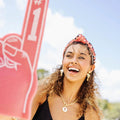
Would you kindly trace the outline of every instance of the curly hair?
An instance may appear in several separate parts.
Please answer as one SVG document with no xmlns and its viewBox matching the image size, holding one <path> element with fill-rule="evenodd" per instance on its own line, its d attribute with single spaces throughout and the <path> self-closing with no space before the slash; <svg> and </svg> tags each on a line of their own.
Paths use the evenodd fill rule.
<svg viewBox="0 0 120 120">
<path fill-rule="evenodd" d="M 77 94 L 78 101 L 77 102 L 79 103 L 80 107 L 79 115 L 81 115 L 85 113 L 87 108 L 90 107 L 92 107 L 96 112 L 100 119 L 100 115 L 101 113 L 96 101 L 96 96 L 99 95 L 98 88 L 98 86 L 95 81 L 95 72 L 94 70 L 90 73 L 90 77 L 88 81 L 87 80 L 87 75 L 84 81 Z M 46 85 L 46 86 L 44 90 L 44 92 L 45 92 L 50 95 L 51 94 L 55 93 L 56 95 L 60 96 L 61 92 L 62 94 L 63 88 L 63 86 L 64 72 L 61 76 L 62 65 L 60 66 L 56 69 L 54 73 L 51 74 L 49 78 L 47 78 Z M 89 53 L 90 54 L 91 54 L 89 49 L 87 46 Z M 74 44 L 78 44 L 78 43 L 74 42 L 76 43 L 72 43 Z M 80 44 L 82 43 L 79 43 L 79 45 Z M 92 61 L 92 58 L 91 59 Z M 92 65 L 92 62 L 91 63 Z"/>
</svg>

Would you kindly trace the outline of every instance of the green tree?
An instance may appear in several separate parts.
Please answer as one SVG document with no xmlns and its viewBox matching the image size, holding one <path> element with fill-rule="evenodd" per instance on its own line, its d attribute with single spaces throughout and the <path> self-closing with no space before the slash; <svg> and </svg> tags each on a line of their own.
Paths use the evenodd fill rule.
<svg viewBox="0 0 120 120">
<path fill-rule="evenodd" d="M 49 73 L 47 70 L 43 69 L 38 69 L 37 72 L 38 80 L 42 79 L 48 75 Z"/>
<path fill-rule="evenodd" d="M 100 99 L 99 101 L 98 99 L 98 103 L 103 113 L 104 117 L 104 119 L 102 120 L 120 120 L 120 103 L 111 103 L 107 100 Z"/>
</svg>

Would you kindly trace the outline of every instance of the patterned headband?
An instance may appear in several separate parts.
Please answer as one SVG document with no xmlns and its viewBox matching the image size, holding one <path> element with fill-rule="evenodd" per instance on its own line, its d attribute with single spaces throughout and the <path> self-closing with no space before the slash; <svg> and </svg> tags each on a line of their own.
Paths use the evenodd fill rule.
<svg viewBox="0 0 120 120">
<path fill-rule="evenodd" d="M 92 64 L 95 64 L 96 56 L 94 49 L 91 43 L 87 41 L 87 39 L 81 34 L 80 34 L 68 43 L 64 50 L 63 57 L 64 55 L 66 50 L 72 43 L 76 42 L 81 43 L 85 45 L 87 45 L 88 49 L 89 49 L 92 60 Z"/>
</svg>

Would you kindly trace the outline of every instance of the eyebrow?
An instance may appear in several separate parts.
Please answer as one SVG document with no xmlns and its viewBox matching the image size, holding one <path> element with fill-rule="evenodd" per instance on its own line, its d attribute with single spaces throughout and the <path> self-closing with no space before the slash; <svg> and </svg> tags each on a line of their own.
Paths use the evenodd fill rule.
<svg viewBox="0 0 120 120">
<path fill-rule="evenodd" d="M 67 51 L 69 52 L 65 52 L 68 53 L 74 53 L 70 51 Z"/>
<path fill-rule="evenodd" d="M 87 54 L 80 52 L 80 55 L 84 55 L 87 56 Z M 66 52 L 71 54 L 74 53 L 70 51 Z"/>
<path fill-rule="evenodd" d="M 84 55 L 86 56 L 88 55 L 84 53 L 80 53 L 80 55 Z"/>
</svg>

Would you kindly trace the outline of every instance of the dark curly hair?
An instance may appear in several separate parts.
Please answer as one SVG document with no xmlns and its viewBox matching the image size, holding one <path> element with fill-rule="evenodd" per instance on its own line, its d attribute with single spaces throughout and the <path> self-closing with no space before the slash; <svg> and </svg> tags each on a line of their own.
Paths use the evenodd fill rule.
<svg viewBox="0 0 120 120">
<path fill-rule="evenodd" d="M 100 119 L 100 117 L 101 113 L 96 101 L 96 96 L 99 95 L 98 88 L 98 86 L 95 81 L 95 72 L 94 70 L 90 73 L 90 77 L 88 81 L 87 80 L 87 75 L 84 81 L 77 94 L 78 101 L 76 101 L 80 104 L 80 108 L 79 115 L 80 115 L 84 114 L 86 111 L 87 107 L 92 107 L 96 112 Z M 61 92 L 62 94 L 63 88 L 63 86 L 64 72 L 61 76 L 61 73 L 62 65 L 58 67 L 55 71 L 55 72 L 50 75 L 50 77 L 48 77 L 46 84 L 47 84 L 45 89 L 44 92 L 45 92 L 50 95 L 50 94 L 54 93 L 59 96 L 60 96 Z M 87 48 L 89 52 L 89 53 L 91 57 L 91 52 L 87 46 L 85 45 Z M 85 44 L 75 42 L 72 44 L 80 44 L 84 45 Z M 92 57 L 91 59 L 91 66 L 92 64 Z"/>
</svg>

